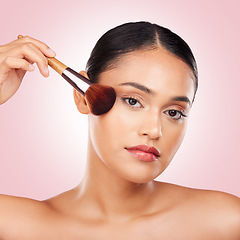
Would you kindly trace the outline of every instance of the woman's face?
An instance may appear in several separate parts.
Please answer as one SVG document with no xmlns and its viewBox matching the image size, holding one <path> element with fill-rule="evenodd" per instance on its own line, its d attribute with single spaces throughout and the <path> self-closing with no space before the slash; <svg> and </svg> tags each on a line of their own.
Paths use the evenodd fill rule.
<svg viewBox="0 0 240 240">
<path fill-rule="evenodd" d="M 137 183 L 144 183 L 152 180 L 162 173 L 166 168 L 179 148 L 185 133 L 189 112 L 194 95 L 194 83 L 192 71 L 186 64 L 175 56 L 164 49 L 159 49 L 148 51 L 136 51 L 122 56 L 118 61 L 115 68 L 102 73 L 99 79 L 99 83 L 112 86 L 116 90 L 117 96 L 115 104 L 109 112 L 100 116 L 89 115 L 89 133 L 91 148 L 97 159 L 102 162 L 104 167 L 108 169 L 114 174 L 129 181 Z"/>
</svg>

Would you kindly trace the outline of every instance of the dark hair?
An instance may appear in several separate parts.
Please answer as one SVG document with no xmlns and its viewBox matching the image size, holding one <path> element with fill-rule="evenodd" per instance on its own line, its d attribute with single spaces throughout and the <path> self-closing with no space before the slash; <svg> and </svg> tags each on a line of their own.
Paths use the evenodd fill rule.
<svg viewBox="0 0 240 240">
<path fill-rule="evenodd" d="M 154 24 L 147 22 L 132 22 L 123 24 L 112 29 L 105 33 L 98 41 L 93 49 L 90 57 L 87 63 L 86 71 L 88 75 L 92 82 L 97 83 L 100 74 L 105 71 L 114 68 L 116 62 L 122 54 L 125 54 L 133 51 L 145 49 L 148 50 L 152 50 L 162 46 L 166 49 L 173 54 L 178 57 L 190 67 L 194 75 L 195 85 L 195 94 L 198 87 L 198 76 L 197 65 L 195 59 L 191 50 L 187 43 L 180 37 L 167 28 Z"/>
</svg>

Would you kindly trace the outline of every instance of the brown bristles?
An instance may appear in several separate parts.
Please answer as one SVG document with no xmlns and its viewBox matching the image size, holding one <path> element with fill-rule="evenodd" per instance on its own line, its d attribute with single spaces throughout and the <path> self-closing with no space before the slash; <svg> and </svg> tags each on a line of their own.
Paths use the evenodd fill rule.
<svg viewBox="0 0 240 240">
<path fill-rule="evenodd" d="M 115 102 L 116 98 L 116 94 L 115 90 L 111 87 L 109 86 L 96 84 L 92 84 L 87 90 L 85 94 L 86 99 L 89 104 L 90 109 L 93 114 L 96 115 L 101 115 L 107 113 L 113 106 Z"/>
</svg>

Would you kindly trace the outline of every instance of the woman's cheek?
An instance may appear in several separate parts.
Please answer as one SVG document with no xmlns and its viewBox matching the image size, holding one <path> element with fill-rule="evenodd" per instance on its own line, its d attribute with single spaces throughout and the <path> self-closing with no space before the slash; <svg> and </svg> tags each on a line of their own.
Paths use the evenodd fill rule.
<svg viewBox="0 0 240 240">
<path fill-rule="evenodd" d="M 165 128 L 167 131 L 163 131 L 163 133 L 162 137 L 167 139 L 163 140 L 165 146 L 166 152 L 167 153 L 169 158 L 169 162 L 170 162 L 176 153 L 180 146 L 182 142 L 185 135 L 186 129 L 186 119 L 184 123 L 183 121 L 181 124 L 173 126 L 169 126 L 167 129 Z"/>
<path fill-rule="evenodd" d="M 107 147 L 110 152 L 114 145 L 119 145 L 119 138 L 120 138 L 125 135 L 125 132 L 123 132 L 127 129 L 125 128 L 127 121 L 126 116 L 120 111 L 116 111 L 118 110 L 114 107 L 111 111 L 101 116 L 99 116 L 89 115 L 89 124 L 90 138 L 98 154 L 100 154 L 100 152 L 107 151 Z"/>
</svg>

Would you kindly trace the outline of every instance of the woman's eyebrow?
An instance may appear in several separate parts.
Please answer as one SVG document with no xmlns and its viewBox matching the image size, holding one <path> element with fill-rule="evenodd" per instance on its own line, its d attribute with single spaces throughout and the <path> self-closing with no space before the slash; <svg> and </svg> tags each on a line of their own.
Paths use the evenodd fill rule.
<svg viewBox="0 0 240 240">
<path fill-rule="evenodd" d="M 154 95 L 155 94 L 154 91 L 151 90 L 145 86 L 140 84 L 136 82 L 125 82 L 118 85 L 123 86 L 131 86 L 136 88 L 142 91 L 151 95 Z M 177 96 L 172 98 L 171 97 L 170 101 L 178 101 L 185 102 L 191 106 L 191 102 L 188 97 L 184 96 Z"/>
<path fill-rule="evenodd" d="M 122 86 L 126 86 L 126 85 L 134 87 L 142 91 L 151 95 L 154 95 L 154 92 L 145 86 L 140 84 L 136 82 L 125 82 L 118 85 Z"/>
<path fill-rule="evenodd" d="M 177 96 L 172 98 L 171 97 L 170 101 L 180 101 L 185 102 L 191 106 L 191 102 L 188 97 L 182 96 Z"/>
</svg>

